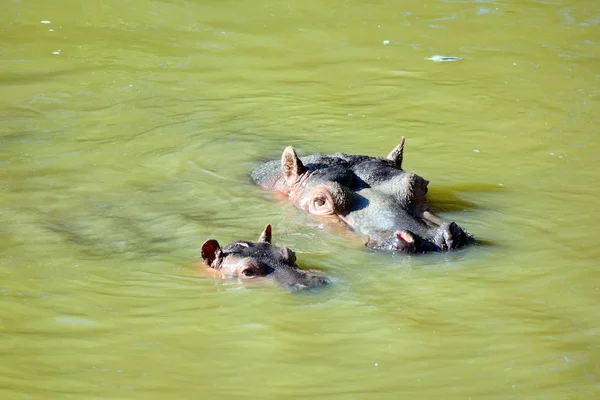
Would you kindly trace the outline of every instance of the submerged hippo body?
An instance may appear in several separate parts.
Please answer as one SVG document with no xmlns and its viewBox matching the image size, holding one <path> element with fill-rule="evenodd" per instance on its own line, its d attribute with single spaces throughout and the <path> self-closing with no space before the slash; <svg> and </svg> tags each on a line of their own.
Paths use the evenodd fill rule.
<svg viewBox="0 0 600 400">
<path fill-rule="evenodd" d="M 312 289 L 329 283 L 318 271 L 304 270 L 300 269 L 296 263 L 296 257 L 294 252 L 287 248 L 282 248 L 271 245 L 271 226 L 267 225 L 257 242 L 241 241 L 233 242 L 222 248 L 215 239 L 208 240 L 202 245 L 201 255 L 209 267 L 213 269 L 223 277 L 230 278 L 250 279 L 262 277 L 267 277 L 272 279 L 280 285 L 293 289 Z"/>
<path fill-rule="evenodd" d="M 414 253 L 451 250 L 459 248 L 471 241 L 471 237 L 453 222 L 444 222 L 430 210 L 426 196 L 428 181 L 413 173 L 401 169 L 404 144 L 404 136 L 400 144 L 385 158 L 343 154 L 325 155 L 318 154 L 299 158 L 291 146 L 285 149 L 281 159 L 265 162 L 252 171 L 251 176 L 254 183 L 266 189 L 283 194 L 299 208 L 313 215 L 335 217 L 357 233 L 368 238 L 366 246 L 373 249 Z"/>
</svg>

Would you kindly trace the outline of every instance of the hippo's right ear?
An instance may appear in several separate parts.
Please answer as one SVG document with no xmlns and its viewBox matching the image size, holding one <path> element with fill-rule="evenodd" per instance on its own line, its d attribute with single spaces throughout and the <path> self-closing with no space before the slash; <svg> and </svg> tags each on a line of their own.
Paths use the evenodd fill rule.
<svg viewBox="0 0 600 400">
<path fill-rule="evenodd" d="M 261 234 L 258 240 L 258 242 L 267 243 L 271 243 L 272 234 L 271 233 L 271 226 L 269 223 L 265 228 L 263 232 Z"/>
<path fill-rule="evenodd" d="M 201 257 L 207 262 L 209 266 L 212 266 L 213 261 L 216 259 L 221 251 L 221 247 L 217 241 L 213 239 L 205 241 L 201 248 Z"/>
<path fill-rule="evenodd" d="M 402 136 L 399 144 L 390 152 L 386 158 L 391 161 L 395 164 L 396 168 L 401 169 L 402 169 L 403 154 L 405 141 L 405 137 L 403 136 Z"/>
<path fill-rule="evenodd" d="M 285 148 L 285 149 L 282 155 L 281 163 L 281 167 L 283 175 L 288 185 L 293 184 L 306 170 L 306 168 L 298 157 L 294 149 L 290 146 Z"/>
</svg>

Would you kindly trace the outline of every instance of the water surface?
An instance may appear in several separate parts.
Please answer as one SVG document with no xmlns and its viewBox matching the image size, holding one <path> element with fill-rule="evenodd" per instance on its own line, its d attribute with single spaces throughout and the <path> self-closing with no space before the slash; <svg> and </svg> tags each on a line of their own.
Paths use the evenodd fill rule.
<svg viewBox="0 0 600 400">
<path fill-rule="evenodd" d="M 596 230 L 600 222 L 598 164 L 600 6 L 592 1 L 383 1 L 379 2 L 315 1 L 104 1 L 96 5 L 72 1 L 13 1 L 4 3 L 0 26 L 0 235 L 0 398 L 62 399 L 244 398 L 594 399 L 600 395 L 600 279 Z M 281 205 L 252 185 L 247 174 L 259 161 L 279 157 L 284 147 L 292 144 L 301 155 L 317 152 L 385 155 L 406 135 L 405 168 L 429 179 L 433 207 L 487 243 L 458 252 L 415 257 L 375 253 L 292 208 Z M 267 223 L 273 224 L 274 243 L 295 249 L 301 266 L 323 269 L 335 283 L 319 293 L 294 294 L 273 286 L 247 285 L 205 277 L 198 266 L 200 243 L 211 237 L 222 242 L 256 238 Z M 434 54 L 462 58 L 455 62 L 432 62 Z"/>
</svg>

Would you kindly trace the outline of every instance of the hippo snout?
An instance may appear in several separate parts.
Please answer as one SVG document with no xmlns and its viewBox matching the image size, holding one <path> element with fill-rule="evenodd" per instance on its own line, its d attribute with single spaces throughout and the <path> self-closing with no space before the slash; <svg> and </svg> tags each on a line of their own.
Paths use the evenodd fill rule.
<svg viewBox="0 0 600 400">
<path fill-rule="evenodd" d="M 467 233 L 454 222 L 447 222 L 431 230 L 427 235 L 423 237 L 409 230 L 400 230 L 393 232 L 370 232 L 366 247 L 376 250 L 384 250 L 411 254 L 435 251 L 445 251 L 457 249 L 467 244 L 472 240 L 471 236 Z"/>
<path fill-rule="evenodd" d="M 446 222 L 439 227 L 436 232 L 433 239 L 434 243 L 442 250 L 451 250 L 459 248 L 468 243 L 470 238 L 468 234 L 454 222 Z"/>
</svg>

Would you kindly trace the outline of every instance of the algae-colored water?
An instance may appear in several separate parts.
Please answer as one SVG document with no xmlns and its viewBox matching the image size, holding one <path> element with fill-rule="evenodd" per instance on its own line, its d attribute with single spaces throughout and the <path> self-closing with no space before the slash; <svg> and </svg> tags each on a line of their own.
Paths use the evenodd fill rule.
<svg viewBox="0 0 600 400">
<path fill-rule="evenodd" d="M 373 399 L 599 399 L 600 395 L 599 168 L 600 5 L 593 1 L 269 1 L 13 1 L 3 2 L 0 29 L 0 399 L 264 398 Z M 412 257 L 371 253 L 349 237 L 321 226 L 321 222 L 276 202 L 251 184 L 247 173 L 261 160 L 279 157 L 284 147 L 292 144 L 301 155 L 317 152 L 385 155 L 406 135 L 405 167 L 430 180 L 430 199 L 441 215 L 461 225 L 487 244 L 454 253 Z M 322 269 L 334 283 L 318 293 L 296 294 L 273 286 L 249 285 L 207 277 L 198 265 L 200 244 L 212 236 L 224 244 L 237 239 L 255 239 L 267 223 L 273 224 L 274 242 L 294 249 L 302 266 Z M 461 57 L 457 62 L 432 62 L 433 55 Z"/>
</svg>

